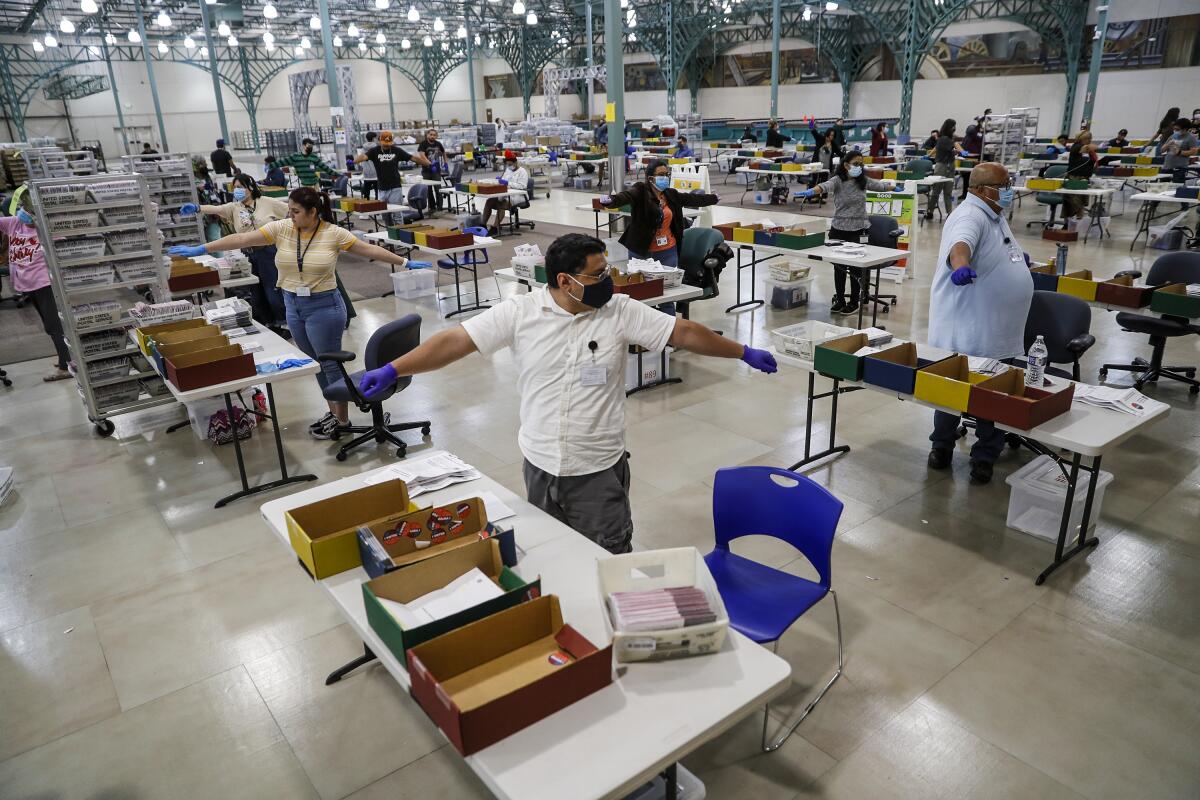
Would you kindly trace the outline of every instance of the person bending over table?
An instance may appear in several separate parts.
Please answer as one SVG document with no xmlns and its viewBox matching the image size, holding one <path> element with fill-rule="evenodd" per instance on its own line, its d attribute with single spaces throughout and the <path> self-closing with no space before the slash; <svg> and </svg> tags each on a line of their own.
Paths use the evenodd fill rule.
<svg viewBox="0 0 1200 800">
<path fill-rule="evenodd" d="M 241 173 L 231 180 L 233 202 L 221 205 L 206 205 L 186 204 L 179 209 L 182 215 L 202 214 L 218 217 L 232 228 L 235 234 L 254 231 L 272 222 L 289 218 L 289 204 L 282 200 L 262 196 L 257 183 L 247 174 Z M 287 323 L 283 295 L 278 286 L 278 275 L 275 264 L 276 248 L 273 244 L 260 247 L 245 248 L 243 252 L 251 263 L 252 273 L 259 278 L 255 308 L 255 318 L 276 332 Z"/>
<path fill-rule="evenodd" d="M 287 325 L 297 346 L 309 357 L 342 349 L 342 335 L 347 323 L 347 307 L 336 283 L 336 268 L 339 252 L 348 251 L 365 258 L 405 267 L 409 260 L 381 247 L 360 241 L 349 231 L 334 223 L 328 195 L 309 187 L 300 187 L 289 194 L 287 219 L 271 222 L 255 230 L 230 235 L 204 245 L 171 247 L 168 254 L 188 257 L 224 250 L 275 246 L 278 283 L 283 295 Z M 347 403 L 330 401 L 328 413 L 309 427 L 310 434 L 316 439 L 329 439 L 338 425 L 349 424 Z M 337 363 L 325 362 L 316 377 L 321 389 L 342 379 Z"/>
<path fill-rule="evenodd" d="M 1003 359 L 1022 355 L 1025 325 L 1033 293 L 1033 283 L 1023 253 L 1003 214 L 1013 201 L 1012 181 L 1005 166 L 991 162 L 978 165 L 970 172 L 968 196 L 946 220 L 930 292 L 928 341 L 932 346 L 960 354 Z M 970 452 L 970 479 L 972 484 L 986 484 L 991 480 L 994 463 L 1004 448 L 1005 434 L 990 421 L 979 419 L 976 423 L 976 441 Z M 958 436 L 959 414 L 935 410 L 928 466 L 937 470 L 949 468 Z"/>
<path fill-rule="evenodd" d="M 429 168 L 431 162 L 423 153 L 411 154 L 402 148 L 394 147 L 394 134 L 389 131 L 381 131 L 379 135 L 379 145 L 371 148 L 355 157 L 355 163 L 363 163 L 374 168 L 377 181 L 378 199 L 392 205 L 403 205 L 405 201 L 402 178 L 399 168 L 401 162 L 414 162 L 425 168 Z M 384 222 L 390 226 L 393 222 L 393 214 L 383 214 Z"/>
<path fill-rule="evenodd" d="M 866 178 L 864 171 L 862 153 L 850 150 L 838 166 L 835 174 L 828 180 L 812 188 L 797 191 L 796 196 L 808 198 L 817 195 L 829 195 L 834 202 L 834 211 L 828 238 L 849 242 L 860 243 L 869 227 L 865 191 L 887 191 L 893 188 L 893 182 Z M 831 313 L 847 315 L 858 313 L 860 302 L 866 302 L 866 295 L 870 284 L 868 271 L 834 264 L 835 295 L 831 307 Z M 850 277 L 851 291 L 848 301 L 845 292 L 847 273 Z"/>
<path fill-rule="evenodd" d="M 1162 146 L 1163 159 L 1163 171 L 1172 173 L 1171 181 L 1182 184 L 1186 178 L 1191 156 L 1196 155 L 1199 151 L 1196 133 L 1192 131 L 1190 121 L 1185 118 L 1178 118 L 1172 125 L 1172 135 Z"/>
<path fill-rule="evenodd" d="M 482 215 L 482 224 L 493 235 L 497 235 L 503 223 L 505 211 L 509 210 L 515 203 L 525 202 L 522 200 L 515 200 L 507 195 L 490 197 L 485 202 Z M 523 167 L 519 166 L 516 153 L 507 149 L 504 153 L 505 169 L 500 179 L 506 182 L 509 190 L 525 192 L 526 199 L 529 194 L 528 190 L 530 179 L 528 171 Z M 495 226 L 490 226 L 489 221 L 493 213 L 497 214 Z"/>
<path fill-rule="evenodd" d="M 753 368 L 770 374 L 778 369 L 772 354 L 726 339 L 700 324 L 662 314 L 624 294 L 614 294 L 603 242 L 586 234 L 566 234 L 551 244 L 546 253 L 547 286 L 511 297 L 455 327 L 435 334 L 407 355 L 361 376 L 359 389 L 370 400 L 404 377 L 442 368 L 476 351 L 488 356 L 507 346 L 513 353 L 520 404 L 519 446 L 524 457 L 524 478 L 528 501 L 615 554 L 631 551 L 633 528 L 628 495 L 630 472 L 626 450 L 624 369 L 628 344 L 636 344 L 655 352 L 669 345 L 703 355 L 740 359 Z"/>
</svg>

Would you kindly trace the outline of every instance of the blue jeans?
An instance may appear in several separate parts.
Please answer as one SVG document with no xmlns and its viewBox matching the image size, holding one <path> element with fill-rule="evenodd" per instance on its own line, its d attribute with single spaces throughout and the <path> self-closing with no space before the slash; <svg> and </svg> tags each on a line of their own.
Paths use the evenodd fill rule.
<svg viewBox="0 0 1200 800">
<path fill-rule="evenodd" d="M 315 359 L 318 354 L 341 350 L 342 337 L 347 319 L 346 307 L 337 289 L 316 293 L 304 298 L 289 291 L 283 291 L 287 325 L 297 346 L 308 356 Z M 326 362 L 321 365 L 322 371 L 315 376 L 322 389 L 341 380 L 341 373 L 336 362 Z"/>
<path fill-rule="evenodd" d="M 976 420 L 976 441 L 970 452 L 970 459 L 994 464 L 1003 450 L 1005 443 L 1005 431 L 996 428 L 993 422 L 985 420 Z M 941 411 L 934 411 L 934 429 L 929 438 L 935 449 L 953 450 L 958 437 L 957 432 L 960 415 Z"/>
<path fill-rule="evenodd" d="M 630 258 L 649 259 L 653 259 L 668 267 L 678 267 L 678 245 L 677 247 L 668 250 L 646 253 L 639 253 L 632 250 L 628 250 Z M 656 307 L 661 311 L 669 315 L 674 316 L 676 312 L 676 304 L 672 302 L 662 304 Z"/>
</svg>

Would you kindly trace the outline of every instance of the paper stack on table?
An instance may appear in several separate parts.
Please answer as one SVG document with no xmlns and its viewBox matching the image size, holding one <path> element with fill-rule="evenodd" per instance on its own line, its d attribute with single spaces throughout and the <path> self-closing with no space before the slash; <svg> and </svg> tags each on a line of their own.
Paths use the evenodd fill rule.
<svg viewBox="0 0 1200 800">
<path fill-rule="evenodd" d="M 409 496 L 414 497 L 424 493 L 441 489 L 453 484 L 475 480 L 482 477 L 482 473 L 452 454 L 445 451 L 433 451 L 423 458 L 407 460 L 375 473 L 363 481 L 369 485 L 396 479 L 404 480 L 407 484 Z"/>
<path fill-rule="evenodd" d="M 1009 366 L 994 358 L 971 356 L 967 356 L 969 370 L 980 374 L 997 375 L 1009 369 Z"/>
<path fill-rule="evenodd" d="M 251 308 L 248 303 L 240 298 L 234 297 L 221 299 L 203 304 L 202 311 L 206 322 L 216 326 L 223 333 L 233 329 L 251 326 Z"/>
<path fill-rule="evenodd" d="M 1200 296 L 1200 282 L 1195 284 L 1188 284 L 1186 288 L 1186 293 L 1190 296 Z"/>
<path fill-rule="evenodd" d="M 405 603 L 380 598 L 381 603 L 403 629 L 412 629 L 449 616 L 503 595 L 504 591 L 477 567 L 443 587 Z"/>
<path fill-rule="evenodd" d="M 1140 417 L 1148 416 L 1167 405 L 1147 397 L 1131 387 L 1126 388 L 1098 386 L 1076 383 L 1074 390 L 1074 401 L 1110 409 Z"/>
<path fill-rule="evenodd" d="M 14 470 L 10 467 L 0 467 L 0 506 L 4 505 L 8 498 L 14 485 Z"/>
<path fill-rule="evenodd" d="M 639 591 L 613 592 L 608 596 L 615 630 L 625 632 L 667 630 L 714 622 L 716 616 L 704 591 L 697 587 L 679 587 Z"/>
</svg>

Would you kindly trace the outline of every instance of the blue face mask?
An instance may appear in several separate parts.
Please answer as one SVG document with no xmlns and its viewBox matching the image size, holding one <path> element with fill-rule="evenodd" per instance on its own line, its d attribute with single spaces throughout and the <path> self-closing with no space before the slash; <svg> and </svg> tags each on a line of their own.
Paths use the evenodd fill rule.
<svg viewBox="0 0 1200 800">
<path fill-rule="evenodd" d="M 34 220 L 31 214 L 23 208 L 18 208 L 16 215 L 17 219 L 23 224 L 27 226 L 33 226 Z"/>
<path fill-rule="evenodd" d="M 848 175 L 853 178 L 856 178 L 862 175 L 863 169 L 861 166 L 852 166 L 848 168 Z"/>
<path fill-rule="evenodd" d="M 233 197 L 235 201 L 240 202 L 244 201 L 247 196 L 247 192 L 244 188 L 240 187 L 236 187 L 233 191 Z"/>
<path fill-rule="evenodd" d="M 1014 197 L 1014 189 L 1011 187 L 1005 187 L 998 190 L 997 205 L 1004 209 L 1012 205 Z"/>
<path fill-rule="evenodd" d="M 670 180 L 668 176 L 654 176 L 654 185 L 660 190 L 664 190 L 669 187 L 669 182 Z"/>
</svg>

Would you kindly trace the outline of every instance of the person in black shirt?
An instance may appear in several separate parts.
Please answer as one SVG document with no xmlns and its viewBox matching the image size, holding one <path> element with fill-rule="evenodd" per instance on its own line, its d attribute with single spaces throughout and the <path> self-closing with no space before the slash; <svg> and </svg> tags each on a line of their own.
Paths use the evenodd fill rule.
<svg viewBox="0 0 1200 800">
<path fill-rule="evenodd" d="M 426 158 L 428 163 L 422 166 L 422 177 L 426 179 L 437 179 L 441 177 L 448 177 L 448 166 L 445 149 L 441 142 L 437 138 L 437 132 L 434 128 L 426 131 L 425 138 L 418 146 L 418 152 Z M 435 207 L 440 208 L 442 204 L 442 196 L 437 187 L 432 187 Z"/>
<path fill-rule="evenodd" d="M 843 156 L 846 143 L 844 128 L 844 119 L 839 117 L 831 128 L 834 132 L 834 145 L 836 153 L 841 157 Z"/>
<path fill-rule="evenodd" d="M 1092 143 L 1092 132 L 1084 130 L 1077 134 L 1069 151 L 1067 172 L 1063 177 L 1069 179 L 1089 179 L 1093 176 L 1097 149 Z M 1062 195 L 1063 199 L 1064 219 L 1071 216 L 1081 219 L 1083 215 L 1083 211 L 1087 204 L 1087 197 L 1076 195 Z"/>
<path fill-rule="evenodd" d="M 791 137 L 781 134 L 778 129 L 778 121 L 770 121 L 766 136 L 766 146 L 769 148 L 782 148 L 785 142 L 793 141 Z"/>
<path fill-rule="evenodd" d="M 158 154 L 159 151 L 153 148 L 150 143 L 144 143 L 142 152 L 141 150 L 141 155 L 147 155 Z"/>
<path fill-rule="evenodd" d="M 1130 146 L 1127 138 L 1128 130 L 1123 128 L 1119 131 L 1117 136 L 1105 143 L 1108 148 L 1122 148 Z"/>
<path fill-rule="evenodd" d="M 231 154 L 225 149 L 226 143 L 224 139 L 218 139 L 216 142 L 216 149 L 210 155 L 210 159 L 214 173 L 228 176 L 232 174 L 233 162 Z"/>
<path fill-rule="evenodd" d="M 758 139 L 754 134 L 750 125 L 747 125 L 744 130 L 739 140 L 745 142 L 747 141 L 757 143 Z"/>
<path fill-rule="evenodd" d="M 930 137 L 925 140 L 921 147 L 922 150 L 926 151 L 933 150 L 936 146 L 939 132 L 936 128 L 931 133 Z"/>
<path fill-rule="evenodd" d="M 412 155 L 402 148 L 394 147 L 394 137 L 392 131 L 379 132 L 379 145 L 371 148 L 355 157 L 355 163 L 370 162 L 375 168 L 379 200 L 392 204 L 402 205 L 405 201 L 399 165 L 403 162 L 416 162 L 426 170 L 430 165 L 430 160 L 422 153 Z M 385 222 L 391 225 L 391 215 L 384 215 Z"/>
</svg>

